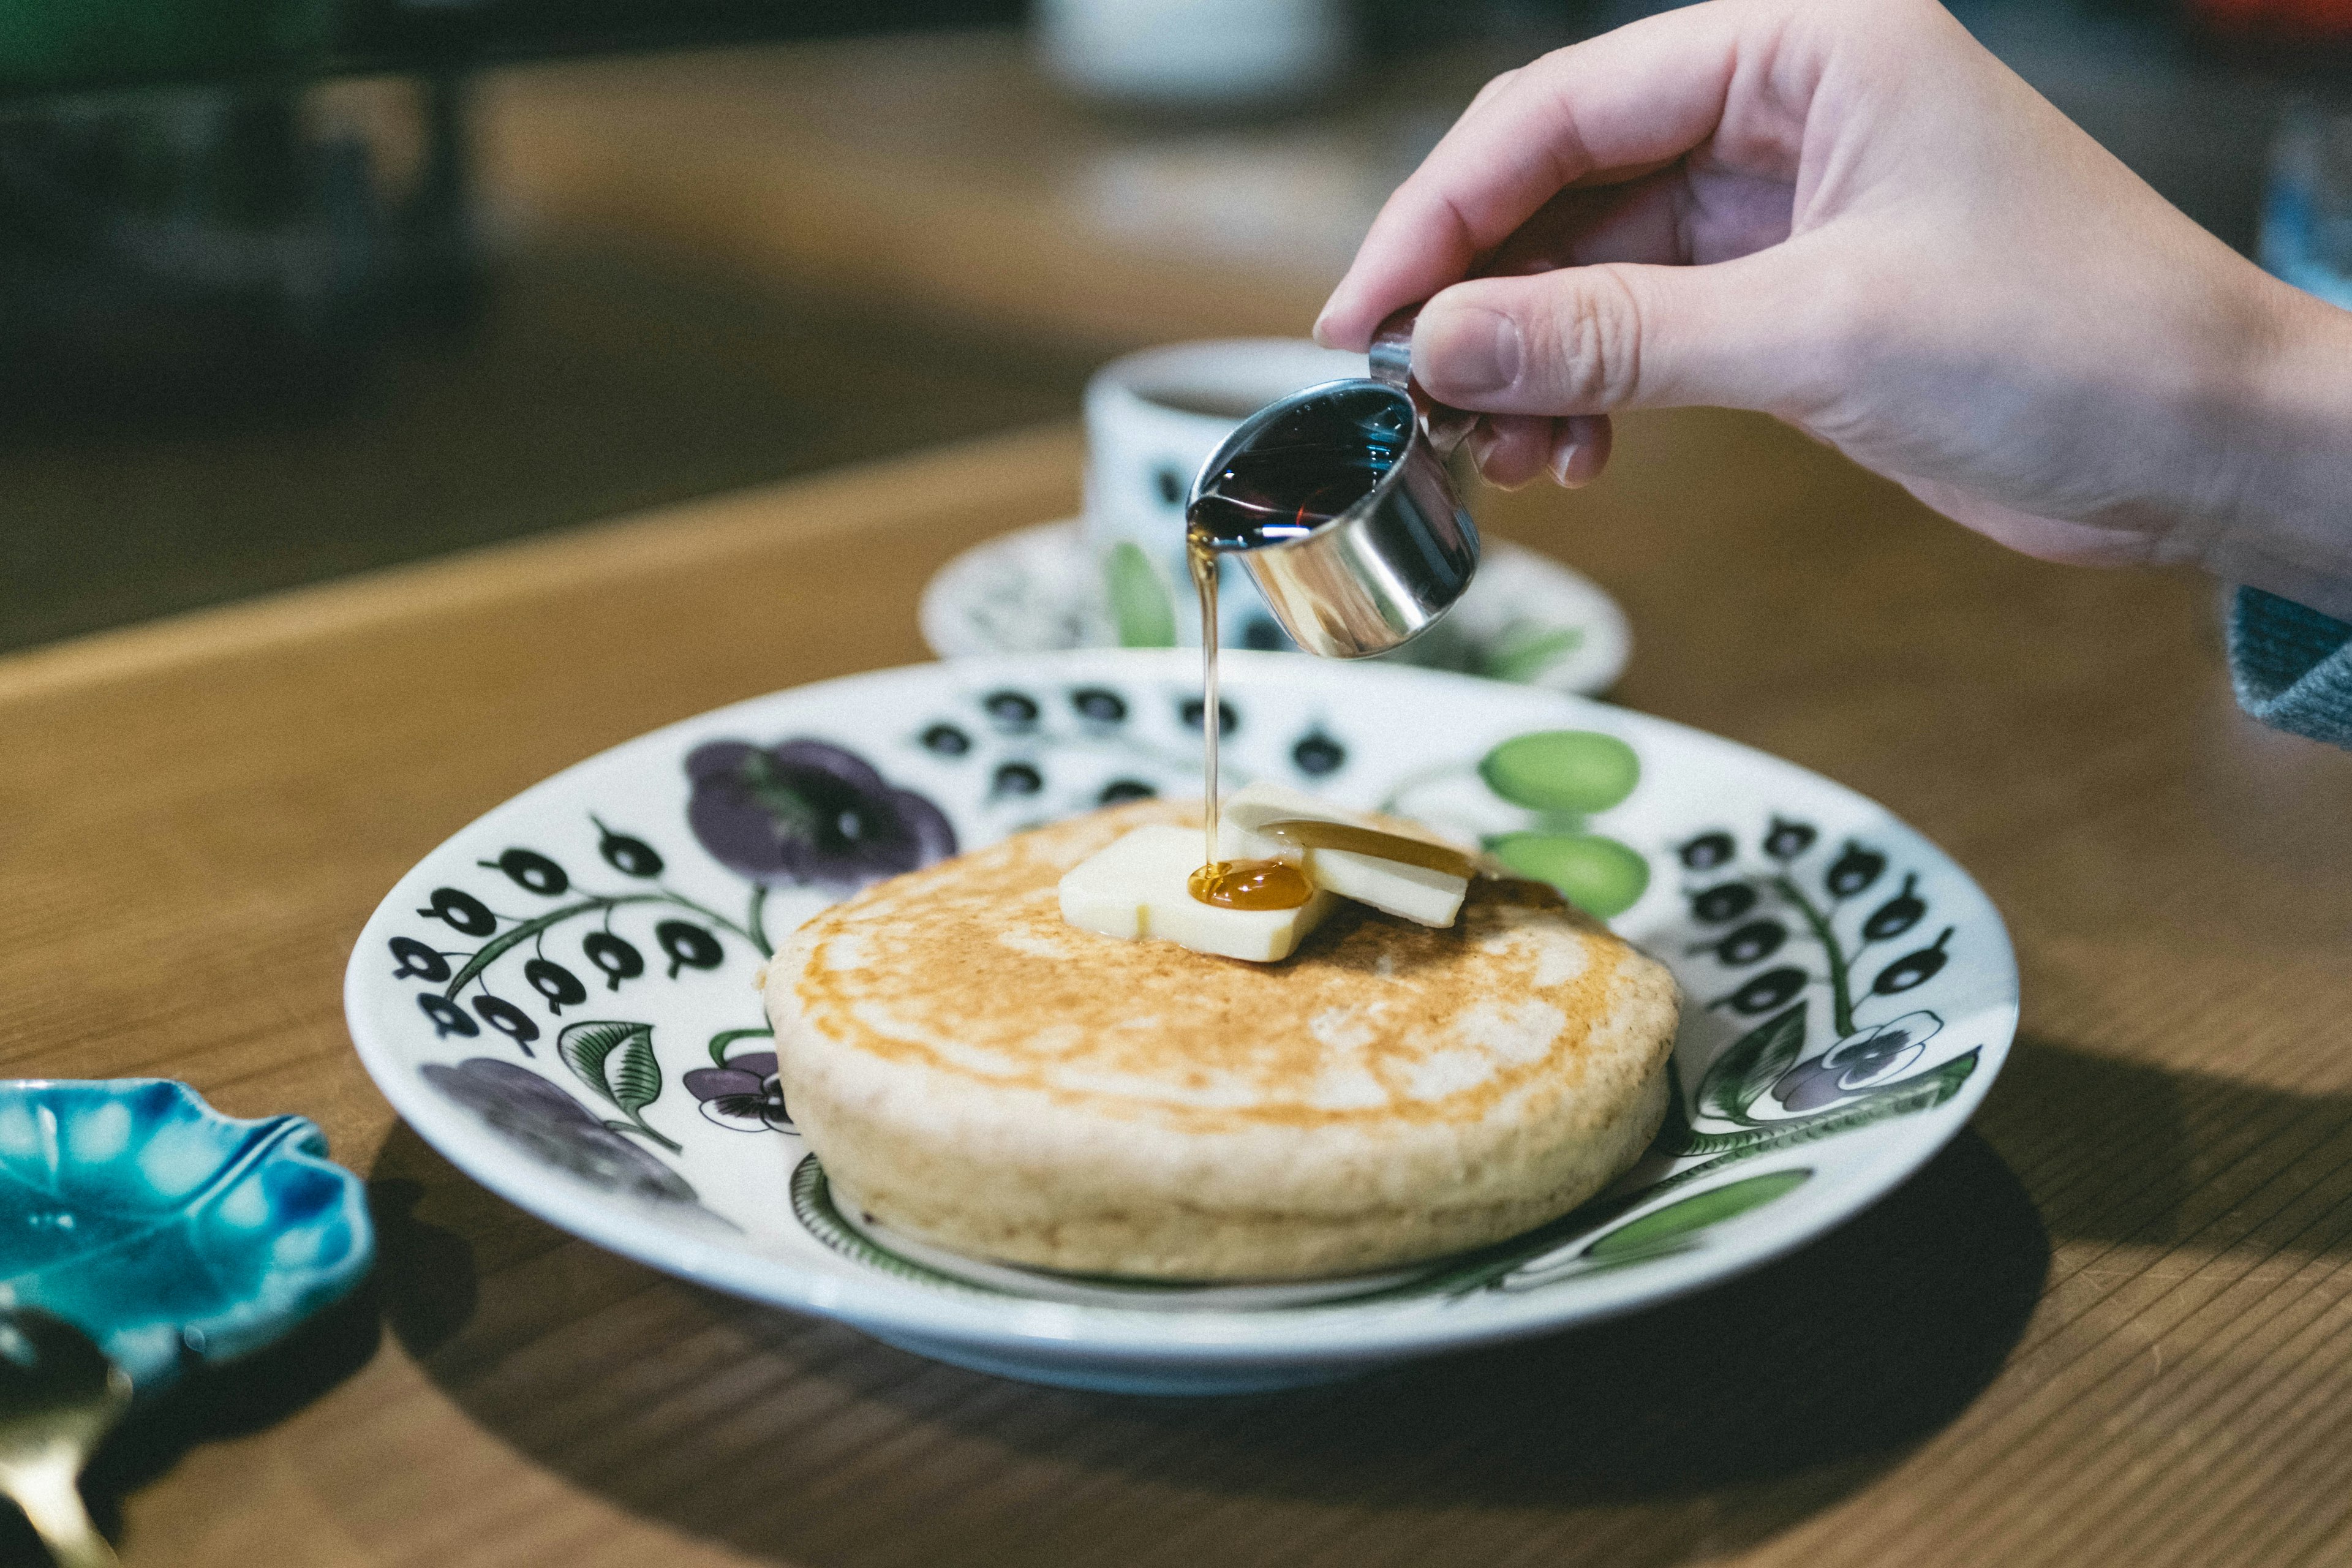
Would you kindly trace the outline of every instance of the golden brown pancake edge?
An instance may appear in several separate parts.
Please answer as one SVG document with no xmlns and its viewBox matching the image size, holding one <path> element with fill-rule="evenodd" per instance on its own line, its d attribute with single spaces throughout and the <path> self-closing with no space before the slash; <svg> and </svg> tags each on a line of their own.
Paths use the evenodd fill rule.
<svg viewBox="0 0 2352 1568">
<path fill-rule="evenodd" d="M 1150 801 L 1075 818 L 883 883 L 813 918 L 781 946 L 764 983 L 787 1104 L 842 1196 L 898 1231 L 961 1254 L 1074 1272 L 1190 1279 L 1295 1279 L 1379 1268 L 1496 1241 L 1557 1216 L 1602 1188 L 1646 1147 L 1663 1116 L 1678 998 L 1667 971 L 1584 917 L 1507 882 L 1476 884 L 1455 929 L 1435 932 L 1349 904 L 1281 965 L 1254 965 L 1077 931 L 1060 922 L 1053 890 L 1063 870 L 1143 821 L 1197 821 L 1197 808 Z"/>
</svg>

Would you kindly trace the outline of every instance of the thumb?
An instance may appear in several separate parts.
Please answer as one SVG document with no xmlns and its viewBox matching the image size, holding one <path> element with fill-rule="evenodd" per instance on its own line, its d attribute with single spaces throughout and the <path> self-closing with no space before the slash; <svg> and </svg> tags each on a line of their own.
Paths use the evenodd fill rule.
<svg viewBox="0 0 2352 1568">
<path fill-rule="evenodd" d="M 1638 407 L 1701 405 L 1777 409 L 1793 403 L 1822 356 L 1823 342 L 1806 341 L 1818 286 L 1807 288 L 1783 246 L 1703 267 L 1611 263 L 1563 268 L 1533 275 L 1473 279 L 1442 290 L 1421 310 L 1412 354 L 1414 374 L 1428 393 L 1446 403 L 1480 412 L 1590 416 Z"/>
</svg>

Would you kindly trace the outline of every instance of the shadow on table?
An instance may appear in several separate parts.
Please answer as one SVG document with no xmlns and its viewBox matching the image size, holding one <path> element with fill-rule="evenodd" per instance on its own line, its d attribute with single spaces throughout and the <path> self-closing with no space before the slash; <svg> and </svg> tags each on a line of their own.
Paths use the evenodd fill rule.
<svg viewBox="0 0 2352 1568">
<path fill-rule="evenodd" d="M 902 1563 L 1127 1563 L 1152 1557 L 1210 1514 L 1233 1517 L 1199 1548 L 1219 1563 L 1292 1560 L 1282 1541 L 1299 1528 L 1329 1529 L 1334 1510 L 1374 1535 L 1345 1561 L 1428 1561 L 1428 1552 L 1389 1539 L 1388 1526 L 1458 1514 L 1451 1545 L 1501 1552 L 1547 1538 L 1546 1561 L 1669 1563 L 1714 1555 L 1775 1533 L 1865 1481 L 1963 1410 L 1998 1371 L 2039 1297 L 2049 1241 L 2020 1184 L 1982 1139 L 1968 1132 L 1898 1192 L 1835 1233 L 1746 1278 L 1627 1319 L 1293 1394 L 1160 1401 L 1032 1388 L 926 1363 L 835 1327 L 725 1300 L 563 1241 L 479 1191 L 403 1128 L 388 1142 L 375 1174 L 422 1184 L 431 1223 L 386 1233 L 384 1309 L 396 1332 L 461 1406 L 521 1452 L 631 1510 L 737 1547 L 823 1568 Z M 509 1349 L 559 1333 L 592 1363 L 519 1379 Z M 479 1314 L 454 1313 L 450 1245 L 479 1226 Z M 543 1289 L 553 1251 L 569 1258 L 562 1299 Z M 635 1394 L 598 1399 L 579 1385 L 626 1377 Z"/>
</svg>

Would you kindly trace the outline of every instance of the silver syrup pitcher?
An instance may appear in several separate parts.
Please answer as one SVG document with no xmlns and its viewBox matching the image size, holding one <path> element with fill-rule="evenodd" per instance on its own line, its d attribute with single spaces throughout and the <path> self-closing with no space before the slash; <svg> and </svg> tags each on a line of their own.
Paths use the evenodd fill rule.
<svg viewBox="0 0 2352 1568">
<path fill-rule="evenodd" d="M 1323 435 L 1352 432 L 1369 447 L 1394 448 L 1394 456 L 1368 492 L 1308 531 L 1244 548 L 1220 547 L 1240 562 L 1284 628 L 1301 648 L 1328 658 L 1356 658 L 1389 652 L 1429 627 L 1460 598 L 1478 565 L 1479 542 L 1474 522 L 1455 493 L 1444 459 L 1467 434 L 1477 416 L 1431 400 L 1411 375 L 1411 349 L 1415 307 L 1385 320 L 1369 350 L 1370 376 L 1323 383 L 1279 399 L 1246 418 L 1207 461 L 1193 482 L 1187 510 L 1240 458 L 1266 451 L 1310 427 Z"/>
</svg>

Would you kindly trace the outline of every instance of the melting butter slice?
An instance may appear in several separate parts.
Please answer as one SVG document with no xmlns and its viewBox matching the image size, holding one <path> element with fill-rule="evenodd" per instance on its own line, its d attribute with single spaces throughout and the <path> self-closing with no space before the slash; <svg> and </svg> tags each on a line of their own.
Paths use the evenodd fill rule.
<svg viewBox="0 0 2352 1568">
<path fill-rule="evenodd" d="M 1114 938 L 1163 938 L 1197 952 L 1260 963 L 1273 963 L 1287 957 L 1331 908 L 1332 893 L 1319 889 L 1302 906 L 1284 910 L 1237 910 L 1202 903 L 1192 896 L 1188 880 L 1202 861 L 1203 839 L 1199 829 L 1153 824 L 1135 829 L 1066 872 L 1057 886 L 1062 916 L 1068 923 Z"/>
<path fill-rule="evenodd" d="M 1224 799 L 1221 808 L 1220 858 L 1285 858 L 1298 863 L 1318 888 L 1407 920 L 1440 929 L 1454 924 L 1476 867 L 1468 855 L 1433 838 L 1410 840 L 1417 863 L 1331 847 L 1304 847 L 1293 839 L 1263 831 L 1270 826 L 1286 821 L 1323 822 L 1367 831 L 1395 841 L 1400 836 L 1370 816 L 1340 808 L 1299 791 L 1271 784 L 1255 784 Z"/>
</svg>

